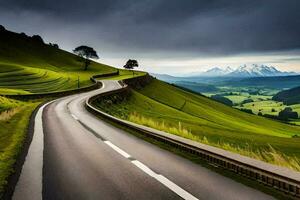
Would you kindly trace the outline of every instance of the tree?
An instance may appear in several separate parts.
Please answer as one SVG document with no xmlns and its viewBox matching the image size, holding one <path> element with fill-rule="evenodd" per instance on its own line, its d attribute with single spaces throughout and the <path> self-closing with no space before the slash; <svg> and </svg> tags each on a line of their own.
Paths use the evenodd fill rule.
<svg viewBox="0 0 300 200">
<path fill-rule="evenodd" d="M 84 71 L 86 71 L 91 62 L 90 58 L 95 59 L 99 59 L 99 58 L 96 51 L 91 47 L 86 46 L 82 45 L 83 46 L 76 47 L 73 51 L 74 53 L 84 60 Z"/>
<path fill-rule="evenodd" d="M 293 111 L 291 107 L 286 107 L 285 109 L 279 112 L 278 118 L 282 120 L 295 119 L 299 118 L 298 117 L 298 113 Z"/>
<path fill-rule="evenodd" d="M 37 35 L 33 35 L 32 38 L 35 42 L 42 44 L 44 44 L 44 42 L 41 36 Z"/>
<path fill-rule="evenodd" d="M 123 67 L 126 69 L 129 69 L 130 70 L 134 68 L 134 67 L 138 67 L 139 66 L 137 60 L 129 59 Z M 132 71 L 133 73 L 134 76 L 134 71 Z"/>
<path fill-rule="evenodd" d="M 57 49 L 59 49 L 59 45 L 54 43 L 49 43 L 49 45 Z"/>
<path fill-rule="evenodd" d="M 21 32 L 20 35 L 22 38 L 28 38 L 28 36 L 23 32 Z"/>
</svg>

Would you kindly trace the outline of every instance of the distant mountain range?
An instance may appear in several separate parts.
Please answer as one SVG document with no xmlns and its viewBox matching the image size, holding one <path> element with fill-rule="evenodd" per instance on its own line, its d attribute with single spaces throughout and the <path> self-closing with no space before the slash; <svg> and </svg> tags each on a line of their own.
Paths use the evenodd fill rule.
<svg viewBox="0 0 300 200">
<path fill-rule="evenodd" d="M 213 67 L 215 68 L 212 68 L 204 72 L 199 74 L 199 76 L 206 76 L 210 77 L 217 76 L 224 76 L 233 72 L 234 70 L 230 67 L 225 68 L 227 69 L 222 69 L 218 67 Z"/>
<path fill-rule="evenodd" d="M 272 66 L 254 64 L 248 65 L 247 66 L 246 64 L 241 66 L 236 69 L 232 69 L 231 67 L 227 67 L 226 69 L 218 68 L 220 67 L 215 67 L 204 72 L 198 75 L 198 76 L 209 77 L 217 77 L 221 76 L 232 77 L 264 77 L 279 76 L 283 76 L 298 75 L 297 73 L 293 72 L 284 72 L 279 70 Z"/>
</svg>

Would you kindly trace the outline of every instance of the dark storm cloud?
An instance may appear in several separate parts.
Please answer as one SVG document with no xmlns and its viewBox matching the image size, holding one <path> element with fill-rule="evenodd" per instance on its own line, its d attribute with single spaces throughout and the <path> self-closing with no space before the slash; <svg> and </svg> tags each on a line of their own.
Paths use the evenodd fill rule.
<svg viewBox="0 0 300 200">
<path fill-rule="evenodd" d="M 58 1 L 48 0 L 13 0 L 4 2 L 0 1 L 0 13 L 10 13 L 10 17 L 26 11 L 27 16 L 42 17 L 44 23 L 49 25 L 44 29 L 51 30 L 59 28 L 62 34 L 71 35 L 76 35 L 76 39 L 80 41 L 87 41 L 86 34 L 89 34 L 88 39 L 95 43 L 100 42 L 103 46 L 114 48 L 118 47 L 123 50 L 135 52 L 142 50 L 146 52 L 164 51 L 193 53 L 201 55 L 206 54 L 220 55 L 266 51 L 277 51 L 299 49 L 300 45 L 300 1 L 296 0 L 285 1 L 281 0 L 243 0 L 239 1 L 219 0 L 114 0 L 62 0 Z M 78 29 L 78 27 L 86 30 L 78 33 L 68 32 Z M 0 19 L 0 23 L 8 23 Z M 24 23 L 21 18 L 19 23 Z M 64 31 L 64 27 L 70 28 Z"/>
</svg>

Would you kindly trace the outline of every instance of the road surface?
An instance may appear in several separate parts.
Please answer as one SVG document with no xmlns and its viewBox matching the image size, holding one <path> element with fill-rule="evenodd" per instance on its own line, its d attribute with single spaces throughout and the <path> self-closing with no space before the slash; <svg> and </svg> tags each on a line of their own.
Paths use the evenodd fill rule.
<svg viewBox="0 0 300 200">
<path fill-rule="evenodd" d="M 142 140 L 95 117 L 85 109 L 84 103 L 87 98 L 96 94 L 121 88 L 117 81 L 103 81 L 103 87 L 100 89 L 59 99 L 40 108 L 35 119 L 35 132 L 20 177 L 14 192 L 13 199 L 20 200 L 49 199 L 74 199 L 78 200 L 95 199 L 165 199 L 215 199 L 246 200 L 273 199 L 272 197 L 223 176 L 181 157 Z"/>
</svg>

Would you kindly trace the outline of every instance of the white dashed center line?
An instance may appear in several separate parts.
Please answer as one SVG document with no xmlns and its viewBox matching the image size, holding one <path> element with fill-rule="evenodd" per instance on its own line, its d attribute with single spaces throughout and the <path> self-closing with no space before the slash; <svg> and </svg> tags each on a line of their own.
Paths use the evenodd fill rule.
<svg viewBox="0 0 300 200">
<path fill-rule="evenodd" d="M 104 143 L 105 143 L 117 152 L 126 158 L 130 158 L 131 156 L 121 149 L 113 144 L 109 141 L 104 141 Z"/>
<path fill-rule="evenodd" d="M 156 173 L 144 164 L 137 160 L 131 160 L 131 163 L 140 169 L 144 172 L 158 181 L 164 185 L 172 191 L 184 199 L 189 200 L 198 200 L 198 198 L 197 198 L 177 185 L 162 175 Z M 106 144 L 124 157 L 128 159 L 132 158 L 131 157 L 130 155 L 115 145 L 109 141 L 108 142 L 107 140 L 103 142 Z"/>
</svg>

